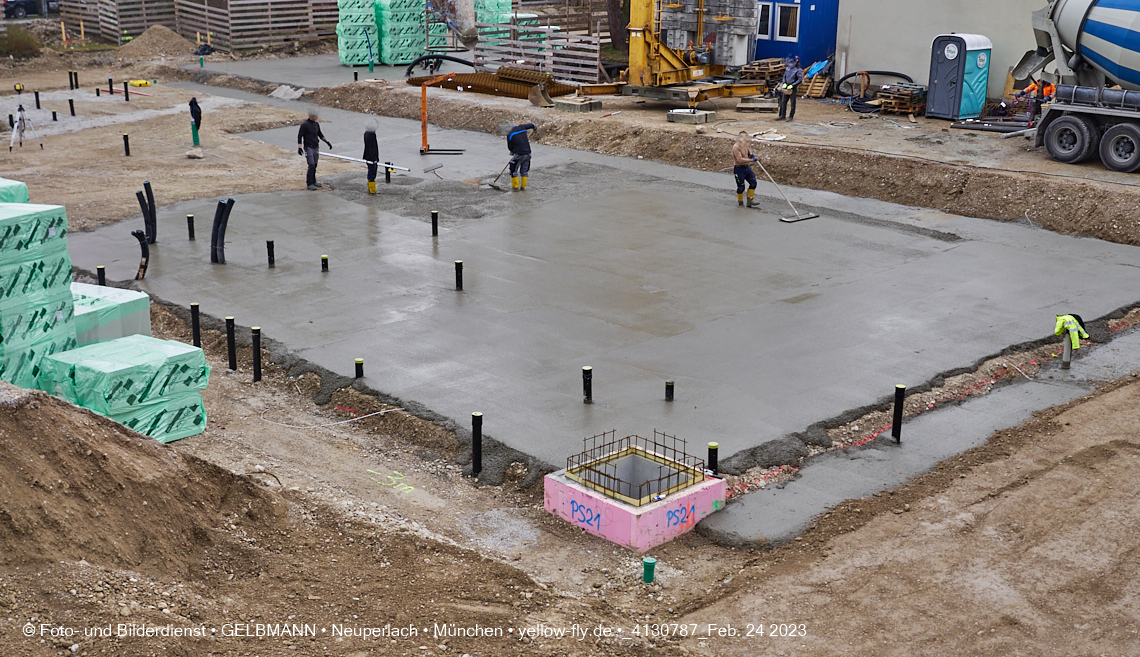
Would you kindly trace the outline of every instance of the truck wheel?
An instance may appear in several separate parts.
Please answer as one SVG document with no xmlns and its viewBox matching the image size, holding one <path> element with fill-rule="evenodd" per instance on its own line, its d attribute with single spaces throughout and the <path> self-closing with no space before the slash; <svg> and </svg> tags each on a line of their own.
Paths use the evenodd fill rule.
<svg viewBox="0 0 1140 657">
<path fill-rule="evenodd" d="M 27 17 L 27 12 L 25 8 L 21 6 L 17 6 L 13 12 L 14 17 L 17 19 L 23 19 Z"/>
<path fill-rule="evenodd" d="M 1068 164 L 1077 163 L 1085 159 L 1090 155 L 1093 138 L 1093 132 L 1088 123 L 1076 116 L 1062 116 L 1050 124 L 1045 132 L 1044 144 L 1047 152 L 1054 159 L 1060 162 Z"/>
<path fill-rule="evenodd" d="M 1140 127 L 1131 123 L 1120 123 L 1109 128 L 1102 138 L 1099 151 L 1102 162 L 1106 168 L 1115 171 L 1130 173 L 1140 168 Z"/>
</svg>

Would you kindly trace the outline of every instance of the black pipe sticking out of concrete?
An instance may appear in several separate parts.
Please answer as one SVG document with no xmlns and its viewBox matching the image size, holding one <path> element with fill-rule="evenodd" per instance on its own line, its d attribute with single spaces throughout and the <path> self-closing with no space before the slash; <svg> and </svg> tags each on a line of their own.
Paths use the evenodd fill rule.
<svg viewBox="0 0 1140 657">
<path fill-rule="evenodd" d="M 99 265 L 96 269 L 97 273 L 97 277 L 98 285 L 102 286 L 106 286 L 105 266 Z"/>
<path fill-rule="evenodd" d="M 355 366 L 355 378 L 359 379 L 364 377 L 364 358 L 358 358 L 354 360 Z"/>
<path fill-rule="evenodd" d="M 583 402 L 586 404 L 592 404 L 592 366 L 584 366 L 582 369 L 583 395 Z"/>
<path fill-rule="evenodd" d="M 273 268 L 275 267 L 275 263 L 274 240 L 267 240 L 267 251 L 268 267 Z"/>
<path fill-rule="evenodd" d="M 709 442 L 708 445 L 707 469 L 712 472 L 713 475 L 718 475 L 718 456 L 719 444 L 716 442 Z"/>
<path fill-rule="evenodd" d="M 457 260 L 455 263 L 455 268 L 456 290 L 461 292 L 463 289 L 463 261 Z"/>
<path fill-rule="evenodd" d="M 354 81 L 355 82 L 357 82 L 359 80 L 357 71 L 353 71 Z"/>
<path fill-rule="evenodd" d="M 194 218 L 194 214 L 188 214 L 187 217 L 188 241 L 195 241 Z"/>
<path fill-rule="evenodd" d="M 35 101 L 35 105 L 36 109 L 41 109 L 40 98 L 40 92 L 35 90 L 34 95 Z"/>
<path fill-rule="evenodd" d="M 147 269 L 149 258 L 149 248 L 144 231 L 137 230 L 130 233 L 139 241 L 141 250 L 141 259 L 137 275 L 135 280 L 144 280 Z"/>
<path fill-rule="evenodd" d="M 146 193 L 147 203 L 149 211 L 149 222 L 147 232 L 147 240 L 149 244 L 155 244 L 157 240 L 157 224 L 156 205 L 153 192 L 150 181 L 144 181 L 143 187 Z"/>
<path fill-rule="evenodd" d="M 901 444 L 901 429 L 906 386 L 902 384 L 898 384 L 895 389 L 892 428 L 892 434 L 897 444 Z"/>
<path fill-rule="evenodd" d="M 259 382 L 262 378 L 261 346 L 261 332 L 260 327 L 251 327 L 252 337 L 253 378 L 253 382 Z"/>
<path fill-rule="evenodd" d="M 123 134 L 123 141 L 125 156 L 130 156 L 129 138 L 129 134 Z"/>
<path fill-rule="evenodd" d="M 390 185 L 391 181 L 391 167 L 390 169 L 391 162 L 385 162 L 385 166 L 384 170 L 385 176 L 385 183 Z"/>
<path fill-rule="evenodd" d="M 52 110 L 52 121 L 57 123 L 58 119 L 57 112 L 56 110 Z"/>
<path fill-rule="evenodd" d="M 96 87 L 95 92 L 96 96 L 99 97 L 101 96 L 101 89 L 100 87 Z"/>
<path fill-rule="evenodd" d="M 149 218 L 150 209 L 142 190 L 136 190 L 136 197 L 140 205 L 141 210 L 144 223 L 144 234 L 146 235 L 149 243 L 150 227 L 150 216 Z"/>
<path fill-rule="evenodd" d="M 201 347 L 199 304 L 195 302 L 190 304 L 190 308 L 192 331 L 192 342 L 195 347 Z"/>
<path fill-rule="evenodd" d="M 482 469 L 482 428 L 483 414 L 475 411 L 472 415 L 472 475 L 477 477 L 480 473 Z"/>
<path fill-rule="evenodd" d="M 432 237 L 438 236 L 438 219 L 439 215 L 438 211 L 431 211 Z"/>
<path fill-rule="evenodd" d="M 226 200 L 219 224 L 216 246 L 217 257 L 219 264 L 226 264 L 225 255 L 225 236 L 229 218 L 236 200 L 231 197 Z"/>
<path fill-rule="evenodd" d="M 14 128 L 15 123 L 14 119 L 14 115 L 12 113 L 8 113 L 8 121 L 10 128 Z"/>
<path fill-rule="evenodd" d="M 236 352 L 235 327 L 235 319 L 231 316 L 225 317 L 228 360 L 228 368 L 232 371 L 236 371 L 237 367 Z"/>
<path fill-rule="evenodd" d="M 665 401 L 671 402 L 674 401 L 674 381 L 669 380 L 665 382 Z"/>
<path fill-rule="evenodd" d="M 213 221 L 211 233 L 211 252 L 210 250 L 211 263 L 219 263 L 217 250 L 218 236 L 222 216 L 225 210 L 226 201 L 219 200 L 216 209 Z"/>
<path fill-rule="evenodd" d="M 329 270 L 329 259 L 328 255 L 321 255 L 321 271 L 326 274 Z"/>
<path fill-rule="evenodd" d="M 129 102 L 129 82 L 125 81 L 124 80 L 123 84 L 125 100 L 127 102 Z"/>
<path fill-rule="evenodd" d="M 108 78 L 108 93 L 113 96 L 114 91 L 113 84 L 113 80 L 112 78 Z"/>
<path fill-rule="evenodd" d="M 74 99 L 70 99 L 68 100 L 69 104 L 70 114 L 73 118 L 74 117 L 76 116 L 74 104 Z"/>
</svg>

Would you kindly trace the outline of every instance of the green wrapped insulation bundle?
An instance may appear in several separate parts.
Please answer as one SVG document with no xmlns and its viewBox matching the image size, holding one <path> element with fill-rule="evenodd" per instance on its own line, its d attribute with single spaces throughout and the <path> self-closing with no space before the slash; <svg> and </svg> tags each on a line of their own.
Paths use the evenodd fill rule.
<svg viewBox="0 0 1140 657">
<path fill-rule="evenodd" d="M 78 347 L 135 334 L 151 335 L 149 296 L 143 292 L 112 287 L 73 282 L 70 287 L 75 309 L 75 328 Z"/>
<path fill-rule="evenodd" d="M 29 196 L 26 184 L 18 181 L 0 178 L 0 203 L 29 203 Z"/>
<path fill-rule="evenodd" d="M 206 413 L 201 395 L 195 391 L 170 398 L 161 403 L 143 405 L 125 413 L 107 416 L 114 420 L 137 432 L 163 443 L 167 443 L 202 433 L 206 426 Z"/>
</svg>

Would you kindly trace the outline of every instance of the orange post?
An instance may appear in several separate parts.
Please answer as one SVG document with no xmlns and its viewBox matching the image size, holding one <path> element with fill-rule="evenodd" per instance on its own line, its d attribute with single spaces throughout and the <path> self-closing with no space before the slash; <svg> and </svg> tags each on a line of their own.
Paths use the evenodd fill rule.
<svg viewBox="0 0 1140 657">
<path fill-rule="evenodd" d="M 445 74 L 433 78 L 425 82 L 421 86 L 421 123 L 422 141 L 421 154 L 425 154 L 429 151 L 429 147 L 427 133 L 427 88 L 432 85 L 440 83 L 444 81 L 452 79 L 454 74 Z"/>
</svg>

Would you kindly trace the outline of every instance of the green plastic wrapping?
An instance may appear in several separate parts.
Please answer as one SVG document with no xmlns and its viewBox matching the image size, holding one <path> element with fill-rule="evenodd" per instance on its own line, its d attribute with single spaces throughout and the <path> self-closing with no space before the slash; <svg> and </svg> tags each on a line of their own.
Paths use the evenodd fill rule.
<svg viewBox="0 0 1140 657">
<path fill-rule="evenodd" d="M 56 327 L 32 343 L 6 348 L 0 366 L 0 379 L 21 387 L 30 389 L 38 387 L 39 374 L 44 360 L 52 355 L 74 349 L 76 345 L 73 321 L 58 323 Z"/>
<path fill-rule="evenodd" d="M 30 297 L 9 299 L 0 305 L 0 355 L 6 355 L 20 349 L 46 340 L 58 342 L 58 338 L 70 337 L 74 346 L 75 331 L 74 322 L 74 307 L 70 290 L 65 288 L 50 295 L 37 296 L 34 300 Z"/>
<path fill-rule="evenodd" d="M 78 345 L 82 346 L 135 334 L 150 335 L 150 299 L 145 292 L 74 282 L 70 286 L 75 308 L 75 324 Z"/>
<path fill-rule="evenodd" d="M 206 388 L 210 372 L 201 349 L 175 341 L 168 341 L 141 335 L 132 335 L 113 340 L 89 345 L 45 358 L 39 372 L 39 388 L 73 403 L 116 419 L 124 413 L 132 413 L 138 408 L 158 403 Z"/>
<path fill-rule="evenodd" d="M 167 443 L 202 433 L 206 426 L 206 413 L 201 395 L 195 391 L 172 397 L 164 401 L 143 405 L 125 413 L 106 415 L 111 419 L 137 432 L 163 443 Z"/>
<path fill-rule="evenodd" d="M 23 203 L 0 203 L 0 266 L 18 263 L 40 258 L 46 255 L 56 253 L 66 253 L 67 245 L 66 241 L 67 223 L 64 206 Z"/>
<path fill-rule="evenodd" d="M 0 203 L 29 203 L 29 196 L 26 184 L 18 181 L 0 178 Z"/>
</svg>

